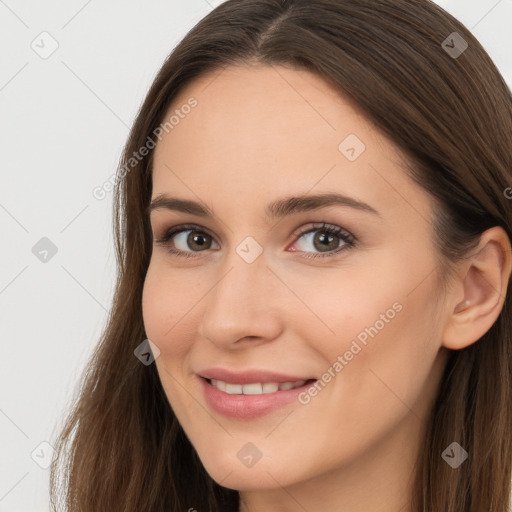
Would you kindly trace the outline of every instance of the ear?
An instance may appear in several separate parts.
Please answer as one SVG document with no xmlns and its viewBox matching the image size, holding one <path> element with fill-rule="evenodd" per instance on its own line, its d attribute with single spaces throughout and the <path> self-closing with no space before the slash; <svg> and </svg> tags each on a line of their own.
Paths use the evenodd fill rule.
<svg viewBox="0 0 512 512">
<path fill-rule="evenodd" d="M 500 227 L 496 226 L 487 230 L 482 234 L 477 248 L 472 251 L 470 256 L 461 262 L 457 280 L 455 285 L 447 298 L 451 309 L 443 334 L 442 345 L 449 349 L 458 350 L 464 348 L 477 341 L 492 327 L 502 310 L 511 273 L 512 259 L 510 241 L 505 231 Z"/>
</svg>

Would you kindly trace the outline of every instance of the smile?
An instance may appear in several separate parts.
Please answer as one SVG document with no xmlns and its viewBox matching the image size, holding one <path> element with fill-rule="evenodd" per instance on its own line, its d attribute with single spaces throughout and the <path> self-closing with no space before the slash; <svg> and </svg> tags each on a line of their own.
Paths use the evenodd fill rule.
<svg viewBox="0 0 512 512">
<path fill-rule="evenodd" d="M 304 385 L 307 381 L 303 380 L 292 382 L 284 382 L 280 383 L 276 382 L 252 383 L 245 384 L 231 383 L 216 379 L 208 379 L 210 384 L 220 390 L 228 394 L 237 395 L 243 394 L 244 395 L 257 395 L 266 394 L 293 389 Z"/>
<path fill-rule="evenodd" d="M 250 382 L 244 383 L 228 382 L 218 379 L 199 377 L 200 384 L 206 404 L 212 411 L 223 416 L 236 419 L 247 420 L 270 414 L 291 404 L 300 405 L 297 399 L 298 395 L 309 387 L 316 379 L 276 382 Z"/>
</svg>

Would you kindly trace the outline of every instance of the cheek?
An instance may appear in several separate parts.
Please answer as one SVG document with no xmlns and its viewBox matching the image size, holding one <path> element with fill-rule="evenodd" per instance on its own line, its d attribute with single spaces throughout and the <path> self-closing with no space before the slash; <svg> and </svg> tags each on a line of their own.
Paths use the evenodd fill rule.
<svg viewBox="0 0 512 512">
<path fill-rule="evenodd" d="M 177 279 L 178 274 L 162 268 L 161 266 L 152 262 L 149 267 L 144 284 L 142 296 L 142 309 L 144 324 L 147 336 L 158 345 L 161 351 L 170 351 L 174 353 L 180 351 L 180 341 L 187 337 L 183 332 L 183 327 L 187 325 L 194 314 L 194 309 L 200 298 L 200 290 L 190 280 L 182 279 Z M 172 344 L 168 343 L 172 340 Z"/>
<path fill-rule="evenodd" d="M 426 285 L 422 290 L 418 289 L 412 294 L 397 292 L 367 305 L 363 312 L 351 309 L 351 323 L 346 326 L 347 332 L 337 352 L 332 352 L 331 360 L 347 351 L 351 358 L 340 372 L 333 391 L 336 396 L 335 401 L 347 405 L 343 419 L 343 427 L 349 432 L 355 428 L 363 438 L 370 439 L 376 433 L 372 424 L 377 422 L 387 430 L 412 412 L 421 418 L 426 416 L 434 390 L 430 387 L 434 382 L 435 364 L 440 344 L 440 335 L 432 321 L 435 315 L 429 299 L 435 293 Z M 355 342 L 359 347 L 357 354 L 351 356 L 350 348 Z"/>
<path fill-rule="evenodd" d="M 185 377 L 183 371 L 186 358 L 191 346 L 190 335 L 185 332 L 194 313 L 193 305 L 199 300 L 191 286 L 182 280 L 173 279 L 173 274 L 152 261 L 147 272 L 142 294 L 142 312 L 145 331 L 148 338 L 157 345 L 160 351 L 160 355 L 155 362 L 160 379 L 170 404 L 174 411 L 182 417 L 187 416 L 190 407 L 188 403 L 189 395 L 182 395 L 182 383 Z"/>
<path fill-rule="evenodd" d="M 351 428 L 360 428 L 356 419 L 365 417 L 369 422 L 374 415 L 393 421 L 393 414 L 397 419 L 410 411 L 403 405 L 416 403 L 420 398 L 432 371 L 441 343 L 441 325 L 435 321 L 437 293 L 432 276 L 425 278 L 429 266 L 425 264 L 425 271 L 416 267 L 405 265 L 405 261 L 396 263 L 399 258 L 381 258 L 382 265 L 368 265 L 358 272 L 348 270 L 338 280 L 326 279 L 321 293 L 317 292 L 308 295 L 308 304 L 314 312 L 318 312 L 321 322 L 316 319 L 301 324 L 302 332 L 297 334 L 303 339 L 312 340 L 317 351 L 325 362 L 325 367 L 320 371 L 334 373 L 335 377 L 323 374 L 332 384 L 326 384 L 326 393 L 334 392 L 336 402 L 347 404 L 352 410 L 352 414 L 345 416 L 343 422 Z"/>
</svg>

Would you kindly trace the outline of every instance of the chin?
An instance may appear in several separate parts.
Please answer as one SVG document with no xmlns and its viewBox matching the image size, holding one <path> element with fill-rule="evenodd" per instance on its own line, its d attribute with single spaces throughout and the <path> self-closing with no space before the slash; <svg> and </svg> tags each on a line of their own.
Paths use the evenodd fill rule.
<svg viewBox="0 0 512 512">
<path fill-rule="evenodd" d="M 251 472 L 250 470 L 244 471 L 238 470 L 240 471 L 231 473 L 228 477 L 219 475 L 219 478 L 214 478 L 210 475 L 215 481 L 218 484 L 229 489 L 240 491 L 252 491 L 278 489 L 280 488 L 289 486 L 293 482 L 285 481 L 279 476 L 275 476 L 271 470 L 270 474 L 275 477 L 273 478 L 268 474 L 261 470 L 255 473 Z"/>
<path fill-rule="evenodd" d="M 292 477 L 289 473 L 282 468 L 277 468 L 270 458 L 265 461 L 261 458 L 253 467 L 245 467 L 236 457 L 235 459 L 221 460 L 202 461 L 204 468 L 212 479 L 218 484 L 229 489 L 240 491 L 249 491 L 271 489 L 284 487 L 293 484 Z"/>
</svg>

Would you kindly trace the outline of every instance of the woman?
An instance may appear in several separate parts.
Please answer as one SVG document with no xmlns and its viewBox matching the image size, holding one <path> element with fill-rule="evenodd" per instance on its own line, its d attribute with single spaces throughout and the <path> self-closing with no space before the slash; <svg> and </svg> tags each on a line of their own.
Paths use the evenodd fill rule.
<svg viewBox="0 0 512 512">
<path fill-rule="evenodd" d="M 51 476 L 53 505 L 57 504 L 59 464 L 66 463 L 66 510 L 269 511 L 298 510 L 506 512 L 509 506 L 512 447 L 510 297 L 512 213 L 507 192 L 512 183 L 512 98 L 509 90 L 487 53 L 463 25 L 430 1 L 378 0 L 228 0 L 199 22 L 173 51 L 158 74 L 135 121 L 119 169 L 115 201 L 115 230 L 119 272 L 111 318 L 82 383 L 81 393 L 59 439 Z"/>
</svg>

